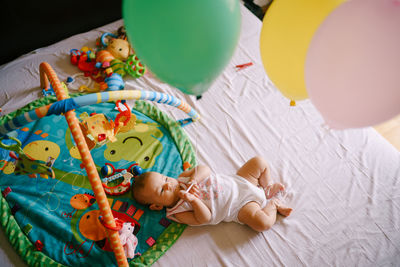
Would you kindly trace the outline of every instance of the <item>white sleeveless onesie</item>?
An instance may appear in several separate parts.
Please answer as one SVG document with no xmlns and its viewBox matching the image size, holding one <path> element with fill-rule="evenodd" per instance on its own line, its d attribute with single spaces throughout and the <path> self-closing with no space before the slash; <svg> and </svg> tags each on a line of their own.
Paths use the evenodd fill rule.
<svg viewBox="0 0 400 267">
<path fill-rule="evenodd" d="M 213 174 L 199 184 L 200 194 L 200 198 L 211 211 L 211 220 L 205 224 L 209 225 L 212 224 L 217 224 L 223 221 L 228 222 L 233 221 L 242 224 L 237 217 L 240 209 L 246 204 L 253 201 L 258 203 L 261 208 L 265 207 L 267 200 L 264 191 L 260 188 L 252 184 L 243 177 L 236 175 L 229 175 Z M 176 218 L 174 214 L 193 210 L 191 204 L 180 199 L 175 206 L 167 209 L 167 218 L 179 222 Z M 185 189 L 188 185 L 186 184 L 187 178 L 181 177 L 177 179 Z"/>
</svg>

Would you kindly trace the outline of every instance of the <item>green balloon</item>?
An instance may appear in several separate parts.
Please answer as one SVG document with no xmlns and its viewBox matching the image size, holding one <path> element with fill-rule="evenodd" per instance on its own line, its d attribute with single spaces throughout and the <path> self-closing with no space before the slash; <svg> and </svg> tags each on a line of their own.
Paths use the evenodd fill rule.
<svg viewBox="0 0 400 267">
<path fill-rule="evenodd" d="M 159 79 L 176 87 L 185 93 L 199 96 L 209 88 L 211 84 L 223 70 L 231 58 L 233 54 L 239 38 L 240 30 L 240 9 L 239 0 L 123 0 L 123 17 L 129 41 L 140 59 Z"/>
</svg>

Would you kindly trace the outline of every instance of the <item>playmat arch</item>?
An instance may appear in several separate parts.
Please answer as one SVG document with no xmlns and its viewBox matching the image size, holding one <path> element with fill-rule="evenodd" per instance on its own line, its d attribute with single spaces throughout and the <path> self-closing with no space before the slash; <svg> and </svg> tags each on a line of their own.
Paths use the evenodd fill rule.
<svg viewBox="0 0 400 267">
<path fill-rule="evenodd" d="M 124 91 L 106 92 L 94 94 L 78 96 L 70 99 L 68 93 L 58 79 L 53 69 L 46 63 L 40 64 L 41 82 L 41 87 L 44 89 L 49 88 L 50 84 L 54 88 L 58 101 L 44 106 L 38 107 L 15 116 L 0 126 L 0 132 L 2 136 L 29 123 L 53 114 L 59 115 L 64 114 L 69 128 L 80 154 L 82 164 L 86 171 L 95 201 L 99 208 L 96 212 L 92 211 L 92 214 L 101 215 L 103 221 L 105 226 L 105 230 L 110 242 L 110 246 L 114 253 L 118 266 L 127 266 L 128 262 L 125 256 L 124 250 L 121 244 L 115 222 L 114 217 L 116 213 L 115 202 L 112 210 L 110 206 L 110 201 L 105 194 L 98 171 L 98 167 L 94 162 L 86 142 L 74 110 L 82 107 L 86 107 L 93 104 L 119 100 L 123 99 L 150 100 L 174 106 L 182 110 L 188 114 L 189 118 L 180 121 L 171 127 L 177 127 L 181 124 L 198 120 L 199 116 L 196 111 L 184 102 L 169 95 L 154 92 L 134 90 L 130 91 Z M 186 138 L 183 132 L 176 134 L 171 134 L 172 139 L 174 140 L 181 154 L 183 163 L 194 164 L 194 156 L 191 151 L 191 146 L 187 139 L 183 143 L 179 139 Z M 151 263 L 163 253 L 172 244 L 170 239 L 167 246 L 161 243 L 158 249 L 154 242 L 150 247 L 139 259 L 131 262 L 144 262 Z M 169 127 L 170 119 L 160 113 L 140 102 L 139 106 L 150 109 L 153 113 L 157 113 L 162 122 L 163 126 Z M 175 225 L 174 229 L 169 229 L 179 236 L 183 227 Z M 5 194 L 3 189 L 2 209 L 5 209 Z M 191 155 L 184 159 L 182 153 Z M 159 237 L 161 241 L 166 236 L 162 234 Z M 18 235 L 22 233 L 20 229 Z M 30 262 L 35 260 L 30 258 Z"/>
</svg>

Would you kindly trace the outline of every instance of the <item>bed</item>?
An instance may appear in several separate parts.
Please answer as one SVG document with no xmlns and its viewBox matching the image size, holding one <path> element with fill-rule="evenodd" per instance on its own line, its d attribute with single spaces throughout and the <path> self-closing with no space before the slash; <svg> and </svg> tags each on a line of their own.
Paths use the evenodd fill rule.
<svg viewBox="0 0 400 267">
<path fill-rule="evenodd" d="M 210 89 L 197 101 L 195 97 L 186 95 L 149 75 L 126 82 L 126 89 L 140 89 L 166 93 L 185 100 L 201 114 L 201 120 L 184 128 L 193 145 L 198 163 L 209 165 L 213 172 L 234 173 L 244 162 L 256 155 L 261 155 L 269 162 L 273 179 L 284 184 L 287 189 L 283 199 L 294 209 L 289 218 L 279 217 L 272 229 L 262 233 L 257 233 L 247 227 L 233 223 L 223 223 L 216 226 L 188 227 L 174 245 L 153 266 L 398 266 L 400 261 L 400 153 L 374 130 L 370 128 L 336 131 L 325 126 L 323 120 L 309 100 L 301 101 L 294 107 L 289 106 L 289 100 L 283 97 L 264 73 L 258 47 L 261 22 L 242 5 L 242 26 L 239 44 L 232 60 Z M 123 24 L 120 20 L 86 33 L 76 35 L 50 46 L 36 50 L 0 67 L 0 106 L 4 115 L 21 107 L 42 96 L 39 87 L 39 64 L 44 61 L 52 65 L 62 81 L 79 71 L 69 61 L 69 52 L 71 48 L 93 45 L 96 38 L 104 32 L 114 31 Z M 26 266 L 13 250 L 2 231 L 0 242 L 2 266 Z M 165 105 L 156 105 L 177 120 L 181 114 Z M 254 65 L 238 71 L 234 66 L 250 62 Z"/>
</svg>

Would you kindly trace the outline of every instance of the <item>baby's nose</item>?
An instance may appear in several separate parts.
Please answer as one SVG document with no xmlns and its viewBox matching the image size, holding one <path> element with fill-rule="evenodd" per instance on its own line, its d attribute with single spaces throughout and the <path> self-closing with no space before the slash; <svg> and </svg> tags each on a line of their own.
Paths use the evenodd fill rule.
<svg viewBox="0 0 400 267">
<path fill-rule="evenodd" d="M 169 182 L 166 182 L 164 185 L 164 190 L 170 190 L 171 188 L 171 186 Z"/>
</svg>

